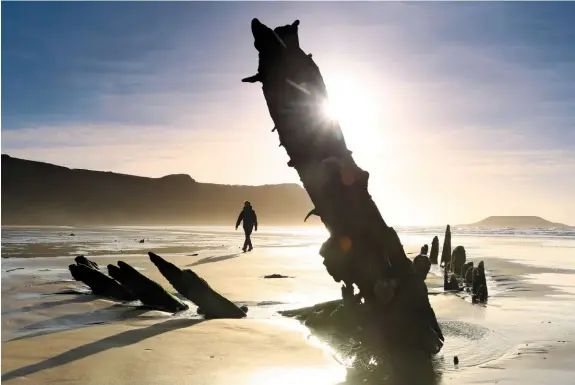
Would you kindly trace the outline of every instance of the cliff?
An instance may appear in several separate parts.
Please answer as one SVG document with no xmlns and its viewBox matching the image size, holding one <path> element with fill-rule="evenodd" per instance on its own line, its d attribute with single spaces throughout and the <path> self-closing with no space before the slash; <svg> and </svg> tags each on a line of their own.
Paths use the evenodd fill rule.
<svg viewBox="0 0 575 385">
<path fill-rule="evenodd" d="M 197 182 L 188 175 L 170 175 L 159 178 L 152 178 L 106 172 L 67 168 L 46 163 L 14 158 L 7 155 L 2 155 L 2 197 L 2 225 L 216 225 L 223 224 L 233 226 L 244 200 L 250 200 L 257 212 L 261 225 L 302 225 L 304 216 L 313 206 L 305 191 L 298 184 L 289 184 L 254 186 L 224 185 Z"/>
</svg>

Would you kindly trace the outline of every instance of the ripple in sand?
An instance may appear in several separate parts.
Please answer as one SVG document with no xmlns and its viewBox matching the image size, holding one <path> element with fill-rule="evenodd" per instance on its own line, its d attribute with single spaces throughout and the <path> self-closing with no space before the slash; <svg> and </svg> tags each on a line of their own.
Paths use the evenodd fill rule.
<svg viewBox="0 0 575 385">
<path fill-rule="evenodd" d="M 25 301 L 38 299 L 42 299 L 50 296 L 54 294 L 51 293 L 15 293 L 11 295 L 12 299 L 19 301 Z"/>
</svg>

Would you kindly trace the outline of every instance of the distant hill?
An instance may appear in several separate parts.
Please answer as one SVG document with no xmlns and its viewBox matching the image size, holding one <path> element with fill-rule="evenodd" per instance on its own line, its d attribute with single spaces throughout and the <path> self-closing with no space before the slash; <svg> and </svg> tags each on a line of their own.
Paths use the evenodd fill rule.
<svg viewBox="0 0 575 385">
<path fill-rule="evenodd" d="M 495 228 L 501 228 L 505 227 L 512 228 L 550 228 L 571 227 L 564 224 L 551 222 L 537 216 L 491 216 L 476 223 L 463 225 L 458 225 L 462 227 L 472 227 Z"/>
<path fill-rule="evenodd" d="M 258 215 L 259 222 L 263 225 L 302 225 L 305 215 L 313 206 L 305 190 L 296 184 L 253 186 L 223 185 L 197 182 L 188 175 L 181 174 L 155 178 L 69 168 L 2 155 L 2 170 L 1 213 L 2 225 L 216 225 L 223 224 L 233 226 L 245 200 L 251 201 Z"/>
</svg>

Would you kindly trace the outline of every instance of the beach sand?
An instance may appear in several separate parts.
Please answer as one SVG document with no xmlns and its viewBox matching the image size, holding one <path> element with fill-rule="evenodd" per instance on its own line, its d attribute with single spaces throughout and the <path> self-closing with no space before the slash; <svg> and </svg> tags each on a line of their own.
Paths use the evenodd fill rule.
<svg viewBox="0 0 575 385">
<path fill-rule="evenodd" d="M 15 258 L 2 259 L 2 381 L 7 383 L 50 384 L 312 384 L 357 384 L 342 355 L 322 342 L 296 321 L 279 316 L 276 311 L 305 306 L 340 297 L 340 288 L 326 272 L 317 253 L 320 242 L 319 237 L 296 236 L 282 244 L 276 236 L 254 235 L 255 251 L 245 254 L 237 251 L 239 236 L 219 233 L 210 238 L 213 245 L 185 246 L 173 253 L 162 251 L 162 245 L 148 248 L 182 268 L 191 268 L 232 301 L 249 306 L 248 320 L 203 320 L 196 313 L 196 308 L 175 315 L 141 309 L 133 304 L 122 304 L 88 295 L 82 285 L 71 280 L 66 266 L 72 262 L 72 250 L 67 257 Z M 575 296 L 575 259 L 568 266 L 565 262 L 575 249 L 574 240 L 528 242 L 521 240 L 461 237 L 454 236 L 454 245 L 465 244 L 470 260 L 483 259 L 486 263 L 491 297 L 487 305 L 473 305 L 463 296 L 442 293 L 442 281 L 439 270 L 434 266 L 427 281 L 431 301 L 446 338 L 444 349 L 432 360 L 440 384 L 572 384 L 575 372 L 575 313 L 572 309 Z M 140 269 L 142 273 L 165 286 L 170 287 L 142 251 L 149 245 L 144 244 L 134 253 L 98 252 L 91 258 L 102 266 L 123 259 Z M 427 235 L 402 237 L 406 250 L 412 258 Z M 283 279 L 262 279 L 273 272 L 296 277 Z M 548 252 L 558 257 L 539 263 L 536 255 L 546 257 Z M 459 366 L 452 363 L 455 355 L 459 357 Z M 86 246 L 75 240 L 76 249 Z"/>
</svg>

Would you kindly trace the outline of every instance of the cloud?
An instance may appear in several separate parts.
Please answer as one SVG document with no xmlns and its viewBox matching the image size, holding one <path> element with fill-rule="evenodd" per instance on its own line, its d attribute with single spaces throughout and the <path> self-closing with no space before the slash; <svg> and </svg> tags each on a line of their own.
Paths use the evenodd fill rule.
<svg viewBox="0 0 575 385">
<path fill-rule="evenodd" d="M 358 163 L 371 173 L 370 189 L 392 223 L 442 223 L 448 219 L 466 223 L 484 216 L 514 213 L 550 216 L 551 220 L 570 222 L 575 213 L 568 203 L 575 192 L 575 63 L 562 36 L 570 36 L 546 13 L 536 12 L 526 5 L 442 3 L 271 4 L 235 6 L 248 21 L 256 6 L 265 22 L 281 24 L 301 16 L 300 39 L 306 52 L 312 52 L 329 86 L 343 76 L 369 91 L 380 116 L 377 129 L 365 132 L 351 121 L 344 127 Z M 272 126 L 260 88 L 239 81 L 256 70 L 257 55 L 246 23 L 222 12 L 218 26 L 189 23 L 183 15 L 162 24 L 158 37 L 151 31 L 121 35 L 122 23 L 116 21 L 113 33 L 105 33 L 84 47 L 80 38 L 71 43 L 80 54 L 68 63 L 69 50 L 57 40 L 65 75 L 61 88 L 69 99 L 75 96 L 84 103 L 56 107 L 58 119 L 48 119 L 40 113 L 25 121 L 24 128 L 2 131 L 3 153 L 70 166 L 154 176 L 184 172 L 201 181 L 254 184 L 299 181 L 294 170 L 286 166 L 287 156 L 278 146 L 277 135 L 269 132 Z M 112 44 L 106 44 L 111 36 L 121 36 Z M 210 39 L 211 44 L 202 44 L 198 37 Z"/>
</svg>

